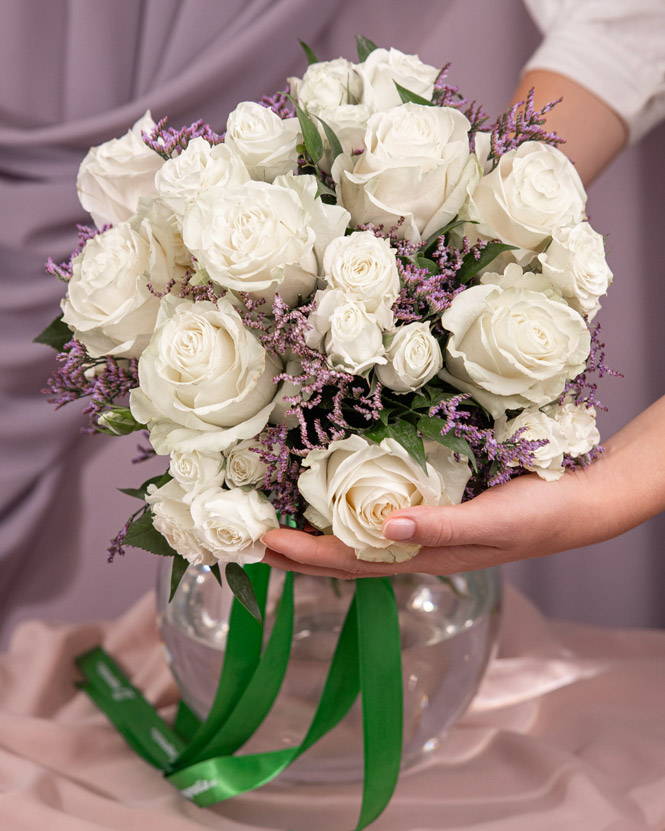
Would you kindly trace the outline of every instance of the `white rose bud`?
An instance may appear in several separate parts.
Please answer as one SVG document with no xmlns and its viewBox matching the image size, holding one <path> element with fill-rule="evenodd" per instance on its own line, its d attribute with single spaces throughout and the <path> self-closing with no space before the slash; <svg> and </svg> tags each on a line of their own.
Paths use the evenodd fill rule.
<svg viewBox="0 0 665 831">
<path fill-rule="evenodd" d="M 428 100 L 432 98 L 434 83 L 440 71 L 435 67 L 425 64 L 415 55 L 407 55 L 394 48 L 388 50 L 379 48 L 372 51 L 365 61 L 356 68 L 363 82 L 362 103 L 368 106 L 372 111 L 386 110 L 399 105 L 401 101 L 395 82 L 406 89 Z"/>
<path fill-rule="evenodd" d="M 302 79 L 294 78 L 288 79 L 292 93 L 300 105 L 310 113 L 318 115 L 324 110 L 329 110 L 343 105 L 356 104 L 362 92 L 362 80 L 355 65 L 342 57 L 328 62 L 318 62 L 309 66 Z"/>
<path fill-rule="evenodd" d="M 181 229 L 186 207 L 200 196 L 203 192 L 212 188 L 226 188 L 246 182 L 250 177 L 245 164 L 224 144 L 211 146 L 203 137 L 197 137 L 188 144 L 185 150 L 175 157 L 166 161 L 155 176 L 155 186 L 158 193 L 174 214 Z"/>
<path fill-rule="evenodd" d="M 605 257 L 603 238 L 586 221 L 576 225 L 555 229 L 552 234 L 552 241 L 545 252 L 537 256 L 542 265 L 542 272 L 561 293 L 575 310 L 592 319 L 600 308 L 599 298 L 605 294 L 613 278 Z"/>
<path fill-rule="evenodd" d="M 149 426 L 151 443 L 158 454 L 167 454 L 174 450 L 210 453 L 226 449 L 238 440 L 256 436 L 267 424 L 277 389 L 272 379 L 282 369 L 265 351 L 252 332 L 247 329 L 230 302 L 221 297 L 216 304 L 207 301 L 192 302 L 170 296 L 162 300 L 157 326 L 150 343 L 139 360 L 139 388 L 130 392 L 130 406 L 135 419 Z"/>
<path fill-rule="evenodd" d="M 179 483 L 185 492 L 182 500 L 189 503 L 199 491 L 213 487 L 221 487 L 224 482 L 224 460 L 220 453 L 207 454 L 194 451 L 184 452 L 172 451 L 169 471 L 175 481 Z"/>
<path fill-rule="evenodd" d="M 328 287 L 341 290 L 348 299 L 363 302 L 367 311 L 373 314 L 383 329 L 390 329 L 393 325 L 392 306 L 399 296 L 400 282 L 397 268 L 395 251 L 391 248 L 389 240 L 377 237 L 369 230 L 335 238 L 326 249 L 323 260 L 323 275 Z"/>
<path fill-rule="evenodd" d="M 448 107 L 432 107 L 408 103 L 370 116 L 364 138 L 365 152 L 356 157 L 338 155 L 332 170 L 340 203 L 348 209 L 355 224 L 372 223 L 389 228 L 398 224 L 404 218 L 399 230 L 400 236 L 416 241 L 426 238 L 449 222 L 458 212 L 467 195 L 467 189 L 472 187 L 481 174 L 477 158 L 470 153 L 468 140 L 469 122 L 458 110 Z"/>
<path fill-rule="evenodd" d="M 256 449 L 261 447 L 254 439 L 239 441 L 225 452 L 226 462 L 226 479 L 229 485 L 236 487 L 257 486 L 264 483 L 267 470 L 267 466 L 262 460 Z"/>
<path fill-rule="evenodd" d="M 282 119 L 273 111 L 254 102 L 241 102 L 229 116 L 226 127 L 225 143 L 235 155 L 244 162 L 252 178 L 261 181 L 272 182 L 275 177 L 295 170 L 297 166 L 298 153 L 296 149 L 297 144 L 302 141 L 298 118 Z"/>
<path fill-rule="evenodd" d="M 380 382 L 385 386 L 398 393 L 412 392 L 422 387 L 442 369 L 443 358 L 438 341 L 431 333 L 429 322 L 413 322 L 397 328 L 396 332 L 386 352 L 387 364 L 377 367 L 377 375 Z"/>
<path fill-rule="evenodd" d="M 189 507 L 185 501 L 186 492 L 177 480 L 172 480 L 158 489 L 155 485 L 150 485 L 145 499 L 152 509 L 154 515 L 153 520 L 153 525 L 165 538 L 171 547 L 189 562 L 195 565 L 212 565 L 216 563 L 216 559 L 199 541 L 194 530 L 194 524 Z"/>
<path fill-rule="evenodd" d="M 269 530 L 276 529 L 279 525 L 274 507 L 255 490 L 248 491 L 238 488 L 230 490 L 211 488 L 197 495 L 190 506 L 196 534 L 202 544 L 221 562 L 236 562 L 242 564 L 259 562 L 264 556 L 266 546 L 259 541 Z"/>
<path fill-rule="evenodd" d="M 563 455 L 566 450 L 566 439 L 560 424 L 554 419 L 537 409 L 531 409 L 523 411 L 516 417 L 509 420 L 504 415 L 495 421 L 495 439 L 501 443 L 509 441 L 519 429 L 524 428 L 524 432 L 520 436 L 521 440 L 535 441 L 545 439 L 548 443 L 535 450 L 533 463 L 527 469 L 538 474 L 542 478 L 548 481 L 556 480 L 563 475 Z"/>
<path fill-rule="evenodd" d="M 298 488 L 309 504 L 304 516 L 316 527 L 334 535 L 353 548 L 359 559 L 381 562 L 402 562 L 415 556 L 420 548 L 416 545 L 396 543 L 383 538 L 382 521 L 393 511 L 418 505 L 448 505 L 459 502 L 470 473 L 467 463 L 455 461 L 453 452 L 439 445 L 427 464 L 427 473 L 394 439 L 385 439 L 379 444 L 371 443 L 359 435 L 353 435 L 346 439 L 332 442 L 325 450 L 312 450 L 303 461 L 303 467 L 310 468 L 299 476 Z"/>
<path fill-rule="evenodd" d="M 600 434 L 596 426 L 596 412 L 594 407 L 588 407 L 584 404 L 577 404 L 569 398 L 560 405 L 556 403 L 544 408 L 544 412 L 558 423 L 564 433 L 566 445 L 565 452 L 573 457 L 581 456 L 590 452 L 600 441 Z"/>
<path fill-rule="evenodd" d="M 136 212 L 140 197 L 153 197 L 156 193 L 154 183 L 155 175 L 164 163 L 163 158 L 143 142 L 140 132 L 150 133 L 155 125 L 149 111 L 122 137 L 110 140 L 98 146 L 91 148 L 81 163 L 77 178 L 77 190 L 81 206 L 91 214 L 98 229 L 105 224 L 115 224 L 127 220 Z"/>
</svg>

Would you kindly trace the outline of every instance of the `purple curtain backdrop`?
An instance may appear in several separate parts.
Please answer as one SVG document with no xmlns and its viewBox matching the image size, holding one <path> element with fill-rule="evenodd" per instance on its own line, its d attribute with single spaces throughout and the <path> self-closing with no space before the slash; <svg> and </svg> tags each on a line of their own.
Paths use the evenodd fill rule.
<svg viewBox="0 0 665 831">
<path fill-rule="evenodd" d="M 416 5 L 360 0 L 222 0 L 0 0 L 0 274 L 3 278 L 0 299 L 0 443 L 0 630 L 5 638 L 16 621 L 32 616 L 73 620 L 116 616 L 154 583 L 154 557 L 136 551 L 108 566 L 105 547 L 132 509 L 132 501 L 114 488 L 134 485 L 163 468 L 164 461 L 131 467 L 136 442 L 81 434 L 80 406 L 73 404 L 55 413 L 39 392 L 55 363 L 50 349 L 29 342 L 57 313 L 64 287 L 42 271 L 46 256 L 65 258 L 73 246 L 75 222 L 86 221 L 75 194 L 75 173 L 87 147 L 123 133 L 148 108 L 177 125 L 202 117 L 220 130 L 235 103 L 281 89 L 286 76 L 305 71 L 296 38 L 306 40 L 322 58 L 354 57 L 354 35 L 361 32 L 382 45 L 393 45 L 437 66 L 452 60 L 451 76 L 467 96 L 482 101 L 491 115 L 504 109 L 539 36 L 519 0 L 490 4 L 472 0 L 422 0 Z M 599 421 L 606 438 L 664 392 L 662 310 L 665 298 L 663 246 L 660 233 L 665 185 L 662 127 L 622 155 L 591 189 L 588 210 L 595 228 L 607 234 L 615 283 L 600 315 L 611 364 L 625 374 L 624 380 L 607 380 L 600 391 L 611 409 Z M 611 625 L 665 626 L 665 561 L 660 547 L 665 527 L 661 517 L 611 542 L 509 566 L 504 573 L 550 615 Z"/>
</svg>

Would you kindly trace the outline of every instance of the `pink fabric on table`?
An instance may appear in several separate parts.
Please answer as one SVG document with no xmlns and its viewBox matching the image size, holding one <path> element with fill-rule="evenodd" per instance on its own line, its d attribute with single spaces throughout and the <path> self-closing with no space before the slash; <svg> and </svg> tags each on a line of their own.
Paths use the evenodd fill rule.
<svg viewBox="0 0 665 831">
<path fill-rule="evenodd" d="M 545 831 L 661 831 L 665 826 L 665 633 L 646 630 L 611 630 L 545 620 L 521 595 L 509 591 L 499 654 L 470 710 L 427 763 L 401 777 L 393 802 L 372 828 L 377 831 Z M 167 669 L 155 627 L 153 596 L 149 594 L 116 623 L 63 626 L 30 621 L 17 628 L 10 651 L 0 658 L 0 828 L 15 831 L 189 831 L 205 828 L 244 831 L 293 828 L 297 831 L 345 831 L 356 823 L 359 789 L 346 785 L 286 787 L 277 783 L 210 809 L 200 809 L 179 796 L 154 770 L 133 753 L 84 693 L 75 691 L 73 657 L 101 641 L 153 703 L 169 717 L 177 695 Z"/>
</svg>

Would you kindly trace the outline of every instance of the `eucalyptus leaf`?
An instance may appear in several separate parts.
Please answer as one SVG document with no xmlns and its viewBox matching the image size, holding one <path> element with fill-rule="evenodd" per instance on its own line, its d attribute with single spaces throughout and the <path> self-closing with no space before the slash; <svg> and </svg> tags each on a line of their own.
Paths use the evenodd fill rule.
<svg viewBox="0 0 665 831">
<path fill-rule="evenodd" d="M 376 44 L 366 37 L 360 35 L 356 35 L 356 44 L 359 63 L 361 63 L 365 61 L 371 52 L 378 48 Z"/>
<path fill-rule="evenodd" d="M 327 139 L 330 146 L 331 152 L 334 160 L 339 155 L 343 153 L 343 149 L 340 141 L 334 131 L 324 120 L 317 116 L 318 121 L 322 124 Z"/>
<path fill-rule="evenodd" d="M 400 85 L 400 84 L 394 81 L 396 88 L 403 103 L 413 103 L 425 106 L 435 106 L 432 102 Z"/>
<path fill-rule="evenodd" d="M 316 126 L 309 115 L 295 100 L 292 96 L 287 96 L 293 102 L 303 136 L 304 146 L 309 156 L 314 163 L 318 163 L 323 154 L 323 145 L 321 137 Z"/>
<path fill-rule="evenodd" d="M 409 454 L 415 460 L 419 463 L 423 470 L 427 473 L 427 465 L 423 441 L 419 435 L 416 426 L 407 421 L 402 420 L 388 426 L 390 437 L 397 441 Z"/>
<path fill-rule="evenodd" d="M 139 548 L 161 556 L 175 556 L 177 553 L 169 544 L 163 535 L 153 526 L 152 515 L 151 511 L 147 511 L 131 523 L 123 542 L 124 544 Z"/>
<path fill-rule="evenodd" d="M 180 582 L 186 571 L 189 564 L 187 560 L 179 554 L 177 554 L 173 557 L 171 573 L 170 584 L 169 602 L 171 602 L 174 596 Z"/>
<path fill-rule="evenodd" d="M 232 562 L 226 564 L 225 573 L 225 577 L 228 585 L 234 595 L 242 605 L 259 623 L 263 623 L 260 609 L 258 604 L 250 578 L 239 564 Z"/>
<path fill-rule="evenodd" d="M 479 258 L 475 259 L 473 253 L 469 253 L 464 257 L 461 268 L 457 271 L 456 278 L 462 283 L 467 283 L 477 274 L 483 270 L 497 257 L 502 253 L 509 250 L 515 250 L 516 246 L 509 245 L 504 243 L 490 242 L 481 252 Z"/>
<path fill-rule="evenodd" d="M 308 44 L 306 44 L 303 40 L 299 39 L 299 42 L 302 48 L 305 53 L 307 59 L 308 65 L 311 65 L 320 62 L 316 55 Z"/>
<path fill-rule="evenodd" d="M 459 454 L 467 457 L 470 461 L 474 472 L 478 471 L 477 463 L 472 450 L 468 442 L 463 438 L 455 436 L 449 433 L 443 434 L 441 432 L 446 423 L 443 419 L 428 417 L 422 417 L 418 420 L 417 429 L 426 437 L 434 440 Z"/>
<path fill-rule="evenodd" d="M 38 335 L 34 338 L 32 342 L 47 345 L 59 352 L 63 351 L 65 345 L 75 337 L 70 328 L 62 320 L 63 315 L 60 314 Z"/>
</svg>

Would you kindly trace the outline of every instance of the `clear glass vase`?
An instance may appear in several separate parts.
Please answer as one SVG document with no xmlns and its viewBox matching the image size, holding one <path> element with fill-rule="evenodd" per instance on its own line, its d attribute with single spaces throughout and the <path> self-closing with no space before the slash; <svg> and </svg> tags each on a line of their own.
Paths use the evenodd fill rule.
<svg viewBox="0 0 665 831">
<path fill-rule="evenodd" d="M 438 747 L 443 737 L 468 706 L 479 685 L 497 639 L 500 618 L 501 584 L 497 568 L 440 578 L 419 573 L 391 577 L 398 605 L 401 633 L 404 700 L 404 732 L 402 770 L 418 762 Z M 297 745 L 302 740 L 315 711 L 354 587 L 353 583 L 296 574 L 294 631 L 291 656 L 282 688 L 268 717 L 240 752 L 260 752 Z M 232 595 L 226 587 L 221 588 L 207 567 L 189 567 L 172 602 L 168 602 L 171 562 L 163 557 L 158 578 L 158 621 L 171 670 L 187 704 L 201 717 L 205 717 L 214 698 L 224 654 Z M 324 782 L 359 781 L 363 774 L 361 702 L 357 701 L 341 723 L 281 774 L 280 779 L 295 782 Z M 281 593 L 283 574 L 272 570 L 266 613 L 266 627 L 269 631 Z"/>
</svg>

